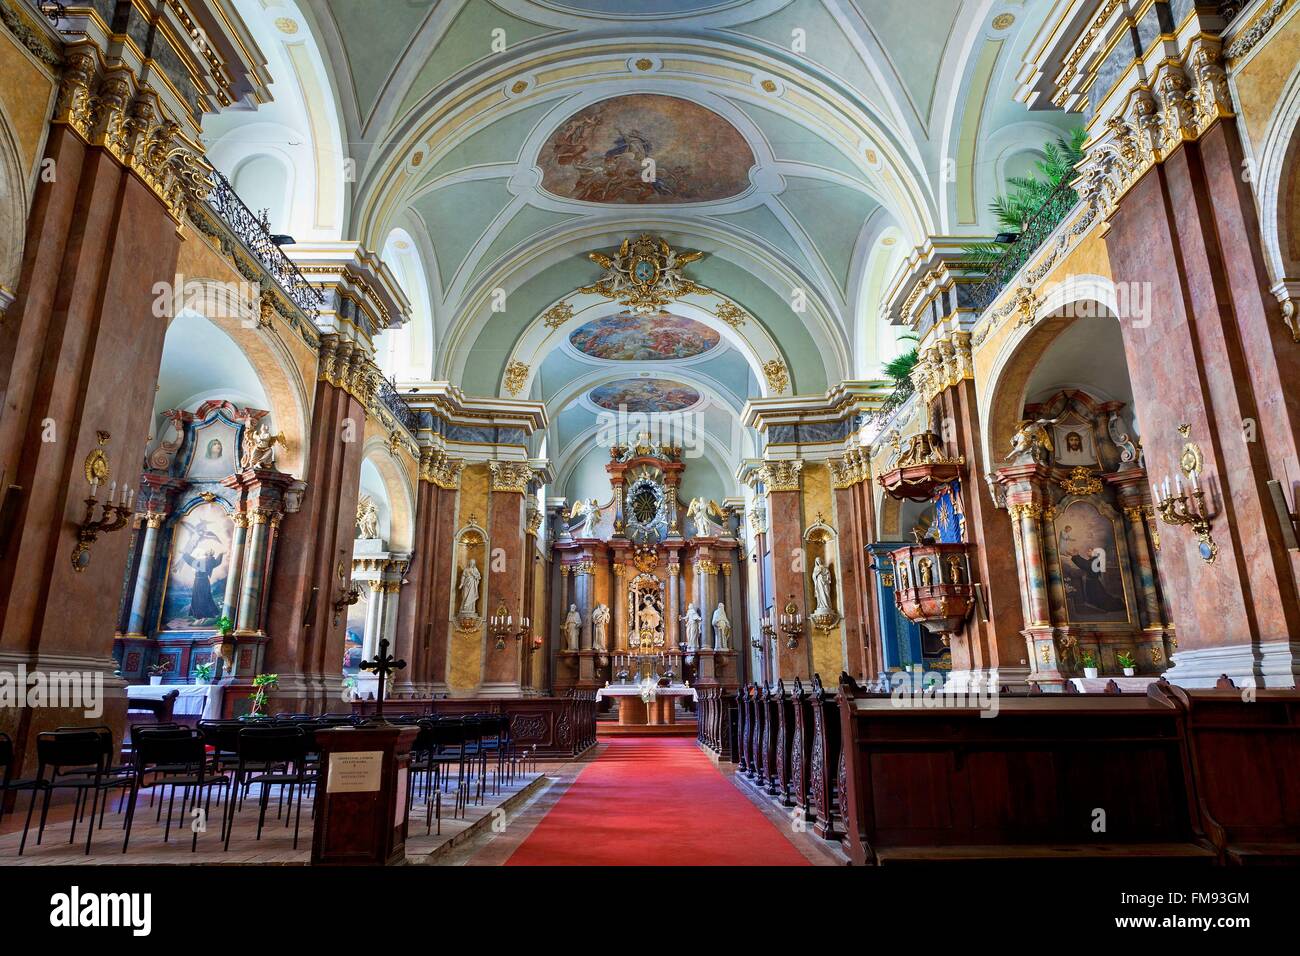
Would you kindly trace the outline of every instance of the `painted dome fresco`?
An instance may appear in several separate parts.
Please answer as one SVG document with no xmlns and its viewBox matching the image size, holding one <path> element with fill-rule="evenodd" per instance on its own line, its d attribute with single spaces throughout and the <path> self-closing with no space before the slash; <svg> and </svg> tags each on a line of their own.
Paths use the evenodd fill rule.
<svg viewBox="0 0 1300 956">
<path fill-rule="evenodd" d="M 713 202 L 737 196 L 749 188 L 749 171 L 755 164 L 755 156 L 740 132 L 722 116 L 689 100 L 657 94 L 630 94 L 599 101 L 570 116 L 546 141 L 538 157 L 543 189 L 559 197 L 593 203 L 622 204 L 659 204 Z M 653 179 L 643 175 L 647 169 L 653 170 Z"/>
<path fill-rule="evenodd" d="M 696 405 L 701 399 L 700 393 L 693 387 L 676 381 L 654 378 L 629 378 L 606 383 L 595 388 L 589 394 L 590 400 L 599 407 L 611 410 L 646 414 L 677 411 Z"/>
<path fill-rule="evenodd" d="M 580 352 L 597 359 L 621 361 L 669 361 L 695 357 L 717 346 L 721 338 L 717 332 L 694 320 L 665 312 L 656 315 L 644 316 L 627 313 L 610 316 L 586 323 L 573 331 L 569 338 L 571 345 Z"/>
</svg>

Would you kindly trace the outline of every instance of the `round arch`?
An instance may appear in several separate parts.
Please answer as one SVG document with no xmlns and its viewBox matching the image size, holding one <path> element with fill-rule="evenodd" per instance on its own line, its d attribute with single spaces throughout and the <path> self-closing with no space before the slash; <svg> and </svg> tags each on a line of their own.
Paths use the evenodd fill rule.
<svg viewBox="0 0 1300 956">
<path fill-rule="evenodd" d="M 276 429 L 284 433 L 286 445 L 276 461 L 281 470 L 307 480 L 309 425 L 312 401 L 303 372 L 279 336 L 258 328 L 258 316 L 254 309 L 229 282 L 210 278 L 187 278 L 184 293 L 185 301 L 193 304 L 188 307 L 228 336 L 250 364 L 266 394 Z"/>
<path fill-rule="evenodd" d="M 415 490 L 412 485 L 409 473 L 393 455 L 382 437 L 374 436 L 366 441 L 363 447 L 363 461 L 374 468 L 382 483 L 387 502 L 389 523 L 388 549 L 395 552 L 410 552 L 414 546 L 415 512 Z"/>
<path fill-rule="evenodd" d="M 1261 216 L 1262 241 L 1271 277 L 1276 282 L 1300 279 L 1300 66 L 1288 79 L 1268 127 L 1260 153 L 1258 190 Z"/>
<path fill-rule="evenodd" d="M 16 293 L 21 271 L 27 219 L 27 193 L 18 146 L 8 117 L 0 104 L 0 315 L 4 312 Z"/>
</svg>

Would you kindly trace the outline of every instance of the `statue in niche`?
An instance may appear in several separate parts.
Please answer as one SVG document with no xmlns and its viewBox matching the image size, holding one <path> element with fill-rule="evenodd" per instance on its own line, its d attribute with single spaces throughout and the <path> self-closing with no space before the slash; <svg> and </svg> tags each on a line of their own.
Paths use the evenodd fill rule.
<svg viewBox="0 0 1300 956">
<path fill-rule="evenodd" d="M 815 559 L 815 563 L 811 573 L 816 604 L 814 614 L 828 614 L 834 612 L 833 603 L 831 594 L 832 586 L 832 574 L 828 566 L 820 556 Z"/>
<path fill-rule="evenodd" d="M 1040 419 L 1036 420 L 1020 420 L 1012 437 L 1012 449 L 1005 460 L 1017 463 L 1047 465 L 1054 449 L 1053 441 L 1046 427 L 1056 423 L 1059 419 Z"/>
<path fill-rule="evenodd" d="M 910 587 L 909 580 L 909 570 L 908 566 L 905 562 L 899 561 L 896 566 L 896 585 L 898 589 L 906 589 Z"/>
<path fill-rule="evenodd" d="M 379 539 L 379 515 L 377 506 L 371 497 L 363 494 L 358 501 L 356 523 L 356 537 L 360 539 Z"/>
<path fill-rule="evenodd" d="M 933 584 L 933 569 L 931 559 L 924 557 L 918 560 L 918 578 L 920 587 L 931 587 Z"/>
<path fill-rule="evenodd" d="M 647 592 L 644 596 L 640 607 L 637 612 L 637 630 L 643 646 L 656 644 L 661 636 L 662 616 L 657 606 L 654 592 Z"/>
<path fill-rule="evenodd" d="M 712 616 L 711 622 L 714 632 L 716 650 L 729 650 L 730 644 L 731 624 L 725 610 L 724 603 L 720 601 L 717 606 Z"/>
<path fill-rule="evenodd" d="M 687 648 L 691 650 L 699 650 L 702 620 L 702 615 L 694 603 L 690 603 L 685 614 L 686 642 Z"/>
<path fill-rule="evenodd" d="M 566 636 L 567 649 L 576 652 L 579 648 L 579 635 L 582 624 L 581 616 L 577 609 L 575 604 L 571 604 L 563 625 Z"/>
<path fill-rule="evenodd" d="M 712 518 L 720 524 L 725 523 L 725 517 L 714 500 L 697 497 L 692 499 L 687 508 L 687 514 L 695 524 L 696 536 L 701 537 L 708 537 L 713 535 Z"/>
<path fill-rule="evenodd" d="M 242 446 L 242 453 L 240 465 L 242 470 L 256 469 L 275 470 L 275 444 L 287 447 L 284 433 L 271 434 L 269 426 L 264 422 L 255 431 L 251 426 L 251 420 L 247 421 Z"/>
<path fill-rule="evenodd" d="M 593 628 L 593 647 L 597 650 L 607 650 L 607 629 L 611 614 L 609 608 L 601 602 L 594 610 L 591 616 Z"/>
<path fill-rule="evenodd" d="M 463 617 L 477 617 L 477 607 L 481 578 L 481 574 L 476 565 L 476 560 L 471 558 L 466 567 L 462 570 L 459 584 L 460 600 L 459 615 Z"/>
<path fill-rule="evenodd" d="M 594 537 L 596 523 L 599 517 L 599 509 L 595 498 L 585 500 L 579 499 L 575 501 L 568 515 L 570 521 L 576 518 L 582 518 L 582 525 L 579 531 L 579 537 Z"/>
</svg>

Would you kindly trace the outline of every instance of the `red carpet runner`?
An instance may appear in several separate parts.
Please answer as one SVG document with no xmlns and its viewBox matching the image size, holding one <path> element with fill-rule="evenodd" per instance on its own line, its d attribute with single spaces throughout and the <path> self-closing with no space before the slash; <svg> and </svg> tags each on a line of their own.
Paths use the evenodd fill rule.
<svg viewBox="0 0 1300 956">
<path fill-rule="evenodd" d="M 507 861 L 508 865 L 809 865 L 802 855 L 755 806 L 724 777 L 691 738 L 609 738 L 604 753 L 581 772 L 573 784 Z"/>
</svg>

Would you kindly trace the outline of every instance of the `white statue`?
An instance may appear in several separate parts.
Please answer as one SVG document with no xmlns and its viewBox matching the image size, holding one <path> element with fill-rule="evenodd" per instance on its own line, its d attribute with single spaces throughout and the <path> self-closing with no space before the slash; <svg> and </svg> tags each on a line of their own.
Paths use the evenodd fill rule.
<svg viewBox="0 0 1300 956">
<path fill-rule="evenodd" d="M 256 430 L 251 428 L 251 418 L 246 425 L 242 443 L 240 469 L 245 470 L 256 468 L 261 469 L 274 470 L 275 454 L 275 447 L 277 443 L 283 447 L 287 447 L 284 433 L 272 435 L 268 426 L 265 422 Z"/>
<path fill-rule="evenodd" d="M 579 634 L 582 624 L 581 616 L 575 605 L 571 604 L 563 625 L 566 636 L 568 650 L 575 651 L 579 649 Z"/>
<path fill-rule="evenodd" d="M 644 635 L 651 636 L 652 640 L 658 637 L 662 621 L 662 617 L 656 604 L 653 592 L 647 592 L 644 597 L 642 605 L 638 612 L 638 631 Z"/>
<path fill-rule="evenodd" d="M 711 517 L 722 523 L 725 519 L 720 509 L 714 501 L 700 497 L 692 498 L 686 512 L 695 524 L 696 536 L 701 537 L 712 536 L 713 532 Z"/>
<path fill-rule="evenodd" d="M 574 503 L 568 516 L 570 521 L 580 516 L 583 522 L 578 537 L 594 537 L 596 523 L 599 517 L 599 509 L 595 498 L 584 500 L 579 498 Z"/>
<path fill-rule="evenodd" d="M 459 585 L 460 597 L 460 606 L 459 615 L 467 617 L 477 617 L 477 606 L 481 577 L 481 573 L 477 568 L 475 559 L 470 558 L 468 565 L 462 571 Z"/>
<path fill-rule="evenodd" d="M 593 647 L 598 650 L 607 650 L 606 633 L 611 614 L 610 610 L 605 604 L 601 603 L 594 610 L 591 616 L 593 628 Z"/>
<path fill-rule="evenodd" d="M 377 507 L 373 499 L 366 495 L 362 495 L 358 501 L 357 510 L 357 538 L 364 539 L 379 539 L 379 515 Z"/>
<path fill-rule="evenodd" d="M 687 646 L 691 651 L 699 648 L 702 620 L 702 616 L 694 603 L 689 603 L 685 617 Z"/>
<path fill-rule="evenodd" d="M 712 617 L 711 621 L 715 637 L 715 650 L 726 650 L 730 648 L 730 641 L 731 625 L 727 616 L 723 602 L 719 602 Z"/>
<path fill-rule="evenodd" d="M 832 576 L 828 565 L 824 563 L 822 557 L 817 557 L 811 574 L 816 602 L 814 613 L 832 613 L 834 609 L 831 596 L 832 582 Z"/>
</svg>

